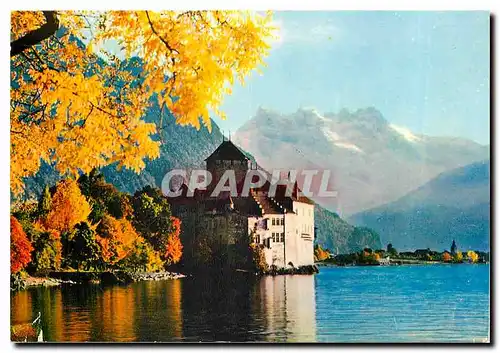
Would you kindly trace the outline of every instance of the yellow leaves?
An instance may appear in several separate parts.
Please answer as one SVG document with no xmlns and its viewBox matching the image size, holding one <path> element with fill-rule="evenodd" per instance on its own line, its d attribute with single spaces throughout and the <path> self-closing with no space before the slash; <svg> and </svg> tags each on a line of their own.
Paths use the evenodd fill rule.
<svg viewBox="0 0 500 353">
<path fill-rule="evenodd" d="M 16 194 L 23 190 L 23 178 L 36 174 L 42 160 L 52 163 L 61 174 L 75 175 L 116 162 L 120 166 L 139 172 L 145 166 L 144 158 L 158 158 L 159 144 L 150 138 L 156 131 L 155 124 L 143 122 L 142 118 L 155 96 L 160 106 L 164 104 L 172 112 L 178 124 L 200 127 L 200 121 L 210 129 L 210 110 L 225 118 L 220 108 L 224 95 L 230 94 L 235 75 L 242 81 L 253 70 L 260 66 L 269 49 L 267 42 L 272 33 L 271 16 L 239 11 L 161 11 L 110 11 L 104 12 L 62 11 L 57 13 L 60 23 L 68 32 L 58 38 L 51 37 L 25 52 L 26 57 L 18 56 L 11 59 L 11 66 L 16 68 L 11 89 L 11 190 Z M 11 13 L 11 38 L 17 38 L 45 23 L 42 12 L 19 12 Z M 132 72 L 125 71 L 119 58 L 102 48 L 101 52 L 108 62 L 98 62 L 92 46 L 102 47 L 102 41 L 112 40 L 122 46 L 127 59 L 136 54 L 141 58 L 140 67 Z M 88 47 L 84 48 L 71 38 L 82 36 L 82 30 L 90 25 L 84 16 L 93 16 L 93 21 L 102 25 L 93 27 L 93 38 Z"/>
<path fill-rule="evenodd" d="M 478 261 L 479 257 L 477 253 L 471 250 L 470 249 L 467 253 L 467 256 L 470 262 L 475 263 Z"/>
<path fill-rule="evenodd" d="M 46 22 L 43 13 L 40 11 L 12 11 L 11 16 L 11 41 L 18 39 L 23 36 L 27 33 L 31 31 L 35 30 L 41 26 Z"/>
<path fill-rule="evenodd" d="M 231 92 L 227 88 L 233 84 L 233 77 L 236 73 L 242 82 L 250 71 L 262 64 L 262 59 L 268 52 L 269 46 L 266 42 L 272 31 L 270 14 L 263 16 L 247 12 L 229 11 L 196 11 L 178 12 L 172 11 L 154 12 L 137 11 L 139 12 L 111 12 L 109 25 L 102 38 L 119 38 L 124 45 L 126 52 L 139 52 L 148 73 L 144 83 L 151 93 L 160 94 L 164 90 L 176 97 L 176 101 L 165 101 L 180 125 L 189 124 L 199 128 L 199 118 L 206 125 L 210 127 L 209 110 L 221 107 L 223 95 Z M 163 81 L 164 75 L 175 76 L 175 80 Z M 131 38 L 143 38 L 142 44 Z"/>
<path fill-rule="evenodd" d="M 76 224 L 86 220 L 91 211 L 90 205 L 82 194 L 76 181 L 72 179 L 65 179 L 57 184 L 56 192 L 52 198 L 52 207 L 44 223 L 46 228 L 60 231 L 61 232 L 67 231 L 74 227 Z"/>
</svg>

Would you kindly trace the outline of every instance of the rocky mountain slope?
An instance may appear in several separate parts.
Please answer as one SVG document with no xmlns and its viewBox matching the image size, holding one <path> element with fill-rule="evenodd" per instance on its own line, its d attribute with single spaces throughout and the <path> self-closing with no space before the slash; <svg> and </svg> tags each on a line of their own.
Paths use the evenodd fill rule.
<svg viewBox="0 0 500 353">
<path fill-rule="evenodd" d="M 279 168 L 288 169 L 314 168 L 331 170 L 333 179 L 333 187 L 339 192 L 336 198 L 314 200 L 343 217 L 396 200 L 407 193 L 422 185 L 442 172 L 489 158 L 489 148 L 466 139 L 446 137 L 434 137 L 414 134 L 407 129 L 393 125 L 386 121 L 380 112 L 372 107 L 351 112 L 343 110 L 336 114 L 330 113 L 321 114 L 313 109 L 301 109 L 291 114 L 281 114 L 272 110 L 259 109 L 254 117 L 239 129 L 233 139 L 240 146 L 254 155 L 261 165 L 267 169 Z"/>
</svg>

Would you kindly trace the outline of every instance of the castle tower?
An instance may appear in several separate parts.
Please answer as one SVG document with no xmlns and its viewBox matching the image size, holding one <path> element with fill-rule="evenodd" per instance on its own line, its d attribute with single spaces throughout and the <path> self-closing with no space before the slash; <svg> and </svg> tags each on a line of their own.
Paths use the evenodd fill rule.
<svg viewBox="0 0 500 353">
<path fill-rule="evenodd" d="M 243 181 L 248 170 L 248 162 L 249 160 L 239 148 L 230 141 L 223 141 L 219 146 L 210 156 L 205 159 L 206 163 L 206 169 L 212 174 L 212 181 L 209 188 L 211 189 L 215 187 L 226 170 L 234 170 L 235 174 L 236 182 L 238 184 Z"/>
</svg>

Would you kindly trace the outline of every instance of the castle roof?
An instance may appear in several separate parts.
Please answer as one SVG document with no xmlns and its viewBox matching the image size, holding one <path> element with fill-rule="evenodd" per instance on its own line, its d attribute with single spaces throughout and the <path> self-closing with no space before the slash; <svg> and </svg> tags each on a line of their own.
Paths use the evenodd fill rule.
<svg viewBox="0 0 500 353">
<path fill-rule="evenodd" d="M 215 160 L 249 160 L 249 158 L 235 145 L 230 141 L 223 141 L 211 155 L 205 159 L 205 161 L 214 159 Z"/>
</svg>

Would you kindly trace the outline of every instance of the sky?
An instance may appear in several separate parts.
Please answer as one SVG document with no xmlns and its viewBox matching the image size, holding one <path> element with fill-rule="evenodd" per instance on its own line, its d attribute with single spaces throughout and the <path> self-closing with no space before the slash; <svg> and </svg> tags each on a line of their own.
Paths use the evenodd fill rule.
<svg viewBox="0 0 500 353">
<path fill-rule="evenodd" d="M 253 73 L 244 86 L 236 84 L 231 95 L 226 97 L 222 109 L 227 115 L 227 120 L 214 119 L 225 133 L 233 133 L 256 113 L 259 107 L 270 109 L 286 114 L 294 112 L 301 107 L 314 108 L 320 112 L 337 112 L 343 108 L 353 111 L 361 108 L 376 107 L 390 123 L 406 127 L 414 132 L 437 136 L 456 136 L 468 138 L 482 144 L 489 144 L 490 126 L 489 99 L 490 43 L 489 14 L 485 12 L 312 12 L 275 12 L 274 20 L 279 29 L 279 37 L 274 43 L 261 74 Z"/>
</svg>

